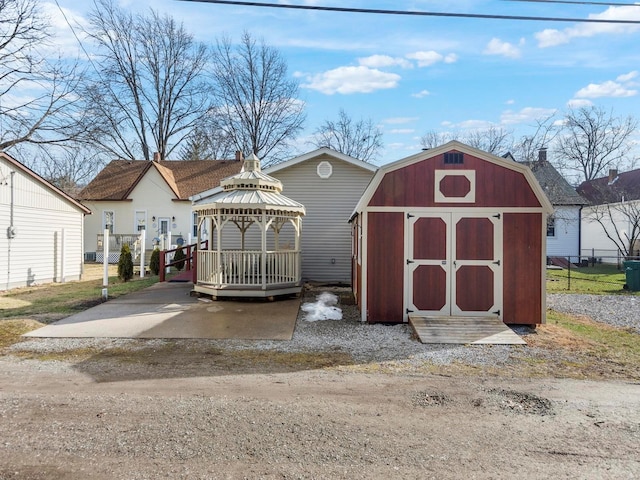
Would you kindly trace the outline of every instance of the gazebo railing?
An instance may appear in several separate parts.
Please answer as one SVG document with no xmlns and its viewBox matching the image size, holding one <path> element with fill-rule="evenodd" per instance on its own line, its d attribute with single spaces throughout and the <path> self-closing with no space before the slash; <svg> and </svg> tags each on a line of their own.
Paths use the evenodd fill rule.
<svg viewBox="0 0 640 480">
<path fill-rule="evenodd" d="M 198 265 L 197 270 L 198 282 L 219 286 L 233 286 L 251 288 L 267 288 L 275 285 L 290 284 L 298 282 L 300 278 L 300 252 L 295 250 L 262 252 L 261 250 L 225 250 L 221 252 L 199 250 L 197 258 Z M 262 261 L 264 255 L 264 270 Z"/>
</svg>

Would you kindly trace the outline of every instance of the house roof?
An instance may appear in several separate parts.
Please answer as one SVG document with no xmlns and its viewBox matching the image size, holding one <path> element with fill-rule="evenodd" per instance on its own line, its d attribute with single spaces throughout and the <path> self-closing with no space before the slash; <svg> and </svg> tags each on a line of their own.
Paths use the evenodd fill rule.
<svg viewBox="0 0 640 480">
<path fill-rule="evenodd" d="M 526 178 L 544 211 L 548 213 L 553 212 L 553 208 L 549 200 L 537 181 L 531 170 L 528 166 L 500 157 L 467 145 L 455 140 L 452 140 L 441 146 L 420 152 L 411 156 L 396 161 L 385 165 L 379 168 L 366 189 L 355 208 L 350 218 L 353 219 L 358 213 L 363 211 L 369 203 L 376 190 L 387 172 L 394 171 L 437 156 L 452 150 L 462 152 L 515 171 L 521 172 Z"/>
<path fill-rule="evenodd" d="M 91 214 L 91 210 L 54 185 L 49 182 L 15 159 L 6 153 L 4 152 L 0 152 L 0 157 L 10 164 L 14 168 L 21 171 L 26 175 L 31 177 L 53 193 L 61 197 L 84 214 Z"/>
<path fill-rule="evenodd" d="M 135 187 L 144 177 L 150 169 L 155 169 L 165 181 L 177 199 L 182 200 L 188 200 L 190 196 L 219 184 L 222 179 L 240 172 L 243 163 L 236 160 L 203 160 L 179 161 L 163 160 L 159 162 L 139 160 L 134 161 L 126 160 L 113 160 L 78 194 L 79 198 L 85 200 L 103 200 L 120 201 L 127 200 Z"/>
<path fill-rule="evenodd" d="M 549 161 L 532 161 L 530 162 L 517 162 L 519 163 L 528 166 L 531 170 L 550 201 L 554 205 L 585 205 L 589 202 L 577 192 L 555 168 Z"/>
<path fill-rule="evenodd" d="M 378 167 L 370 163 L 360 160 L 327 147 L 320 148 L 283 162 L 278 163 L 265 169 L 265 172 L 270 174 L 292 166 L 310 159 L 318 157 L 322 155 L 327 155 L 343 161 L 355 166 L 375 173 Z"/>
<path fill-rule="evenodd" d="M 630 171 L 618 174 L 616 170 L 611 171 L 609 176 L 595 179 L 583 182 L 577 189 L 590 203 L 595 205 L 609 203 L 617 203 L 626 200 L 640 200 L 640 169 Z"/>
</svg>

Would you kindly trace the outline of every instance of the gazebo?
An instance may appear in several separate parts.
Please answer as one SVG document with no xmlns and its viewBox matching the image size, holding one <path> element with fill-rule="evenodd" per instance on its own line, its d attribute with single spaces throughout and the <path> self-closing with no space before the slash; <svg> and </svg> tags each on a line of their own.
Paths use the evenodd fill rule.
<svg viewBox="0 0 640 480">
<path fill-rule="evenodd" d="M 302 217 L 306 212 L 303 205 L 281 194 L 283 186 L 280 181 L 262 172 L 259 159 L 253 154 L 244 160 L 242 172 L 220 181 L 220 188 L 213 191 L 211 195 L 194 201 L 193 210 L 197 217 L 197 229 L 198 245 L 207 237 L 207 247 L 197 251 L 197 276 L 194 291 L 217 297 L 268 297 L 299 293 L 301 288 L 301 267 L 300 244 Z"/>
</svg>

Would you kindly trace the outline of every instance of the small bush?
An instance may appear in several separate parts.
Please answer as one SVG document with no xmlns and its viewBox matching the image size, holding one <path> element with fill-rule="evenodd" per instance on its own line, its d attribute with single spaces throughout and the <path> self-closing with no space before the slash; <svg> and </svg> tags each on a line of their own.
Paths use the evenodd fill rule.
<svg viewBox="0 0 640 480">
<path fill-rule="evenodd" d="M 185 254 L 183 248 L 179 248 L 175 253 L 173 259 L 174 262 L 178 262 L 174 265 L 176 267 L 178 271 L 180 271 L 184 268 L 185 264 L 186 255 Z"/>
<path fill-rule="evenodd" d="M 160 270 L 160 252 L 158 248 L 154 248 L 154 249 L 150 258 L 149 268 L 150 270 L 154 275 L 158 275 Z"/>
<path fill-rule="evenodd" d="M 133 262 L 131 252 L 129 246 L 125 244 L 122 248 L 120 253 L 120 257 L 118 263 L 118 277 L 125 282 L 133 278 Z"/>
</svg>

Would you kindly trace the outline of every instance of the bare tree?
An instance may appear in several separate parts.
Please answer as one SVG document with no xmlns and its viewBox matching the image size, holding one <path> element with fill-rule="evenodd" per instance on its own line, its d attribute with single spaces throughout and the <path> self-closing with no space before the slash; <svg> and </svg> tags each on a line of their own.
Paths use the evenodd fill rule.
<svg viewBox="0 0 640 480">
<path fill-rule="evenodd" d="M 375 125 L 371 119 L 361 119 L 355 122 L 344 110 L 340 109 L 337 121 L 327 120 L 320 127 L 316 129 L 310 142 L 313 145 L 318 148 L 327 147 L 342 153 L 366 162 L 373 162 L 378 156 L 383 145 L 382 140 L 382 131 Z"/>
<path fill-rule="evenodd" d="M 610 203 L 592 206 L 583 211 L 587 221 L 598 223 L 602 228 L 605 234 L 616 246 L 624 257 L 637 255 L 640 248 L 640 201 L 623 201 L 615 203 Z"/>
<path fill-rule="evenodd" d="M 208 160 L 233 158 L 235 151 L 235 145 L 231 137 L 220 122 L 221 119 L 216 116 L 215 109 L 202 118 L 200 123 L 192 131 L 184 141 L 179 153 L 180 160 Z"/>
<path fill-rule="evenodd" d="M 555 113 L 544 118 L 538 119 L 531 134 L 522 136 L 513 146 L 513 155 L 520 161 L 531 162 L 537 159 L 541 149 L 548 148 L 558 134 L 558 129 L 554 122 L 555 118 Z"/>
<path fill-rule="evenodd" d="M 631 147 L 630 141 L 632 135 L 637 127 L 637 121 L 632 117 L 620 118 L 614 117 L 612 112 L 607 112 L 603 109 L 598 107 L 571 109 L 565 116 L 563 128 L 557 139 L 557 151 L 568 163 L 568 167 L 574 170 L 579 171 L 585 181 L 591 180 L 604 174 L 609 167 L 615 166 L 624 161 Z"/>
<path fill-rule="evenodd" d="M 475 148 L 496 155 L 500 155 L 506 153 L 510 150 L 512 143 L 511 138 L 513 133 L 503 128 L 491 125 L 490 128 L 474 130 L 463 136 L 463 142 Z"/>
<path fill-rule="evenodd" d="M 512 132 L 506 130 L 501 127 L 491 126 L 489 128 L 470 131 L 463 134 L 459 132 L 440 132 L 433 130 L 429 131 L 421 137 L 420 142 L 422 147 L 426 149 L 430 149 L 444 144 L 452 140 L 456 140 L 478 149 L 497 155 L 505 153 L 508 151 L 511 145 L 511 138 Z"/>
<path fill-rule="evenodd" d="M 86 185 L 99 171 L 106 164 L 106 158 L 100 153 L 94 150 L 91 150 L 81 145 L 74 145 L 73 147 L 55 151 L 42 151 L 40 158 L 33 159 L 34 165 L 39 165 L 38 169 L 41 175 L 47 180 L 68 194 L 73 195 Z"/>
<path fill-rule="evenodd" d="M 423 149 L 431 149 L 437 147 L 446 143 L 452 140 L 459 140 L 459 135 L 454 132 L 439 132 L 435 130 L 431 130 L 421 137 L 420 142 Z"/>
<path fill-rule="evenodd" d="M 147 15 L 132 15 L 117 7 L 112 0 L 97 0 L 89 18 L 91 29 L 88 33 L 95 41 L 98 47 L 97 62 L 101 69 L 87 83 L 84 90 L 84 102 L 91 118 L 92 129 L 89 136 L 89 142 L 120 158 L 150 160 L 156 151 L 162 159 L 171 155 L 198 123 L 200 118 L 210 107 L 210 85 L 203 81 L 205 69 L 210 58 L 206 45 L 194 41 L 193 36 L 171 17 L 152 11 Z"/>
<path fill-rule="evenodd" d="M 218 41 L 215 49 L 212 73 L 216 83 L 215 92 L 216 102 L 223 119 L 226 132 L 234 141 L 235 149 L 243 152 L 247 155 L 253 153 L 263 161 L 263 165 L 269 165 L 279 160 L 290 142 L 300 131 L 305 120 L 304 105 L 298 98 L 298 82 L 287 77 L 287 65 L 280 53 L 262 42 L 260 44 L 246 31 L 236 47 L 227 36 Z"/>
<path fill-rule="evenodd" d="M 37 0 L 0 0 L 0 150 L 26 144 L 39 146 L 60 144 L 76 137 L 81 124 L 78 120 L 79 111 L 75 108 L 77 98 L 75 94 L 78 76 L 74 65 L 66 67 L 62 61 L 54 61 L 47 59 L 40 53 L 42 45 L 46 45 L 50 38 L 47 20 L 40 10 L 40 5 Z"/>
</svg>

